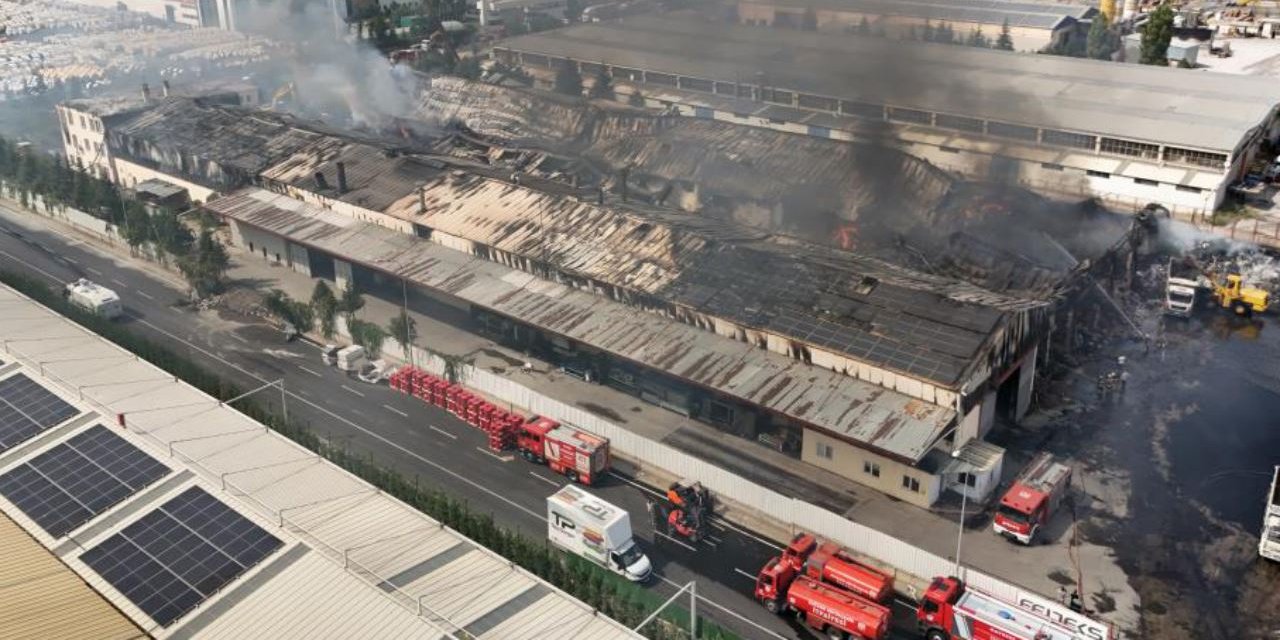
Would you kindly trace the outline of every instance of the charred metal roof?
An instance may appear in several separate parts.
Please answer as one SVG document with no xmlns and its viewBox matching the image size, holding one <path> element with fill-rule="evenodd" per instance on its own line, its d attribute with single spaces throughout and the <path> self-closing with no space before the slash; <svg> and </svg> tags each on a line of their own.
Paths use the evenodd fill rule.
<svg viewBox="0 0 1280 640">
<path fill-rule="evenodd" d="M 1000 26 L 1006 23 L 1013 28 L 1054 29 L 1069 18 L 1079 20 L 1090 18 L 1098 13 L 1095 7 L 1062 3 L 1012 2 L 1004 0 L 948 0 L 944 2 L 912 0 L 743 0 L 750 3 L 785 7 L 806 8 L 812 7 L 820 10 L 891 16 L 901 16 L 953 23 L 973 23 Z"/>
<path fill-rule="evenodd" d="M 447 168 L 443 162 L 415 155 L 405 155 L 396 150 L 360 143 L 337 137 L 325 137 L 303 148 L 262 173 L 261 177 L 267 180 L 275 181 L 377 211 L 386 209 L 408 194 L 415 193 L 419 185 L 441 174 Z M 343 166 L 343 177 L 346 185 L 345 190 L 341 189 L 338 168 L 339 163 Z M 322 182 L 316 179 L 317 174 L 324 177 Z"/>
<path fill-rule="evenodd" d="M 293 241 L 457 297 L 465 301 L 827 431 L 867 448 L 913 463 L 921 459 L 955 419 L 954 410 L 714 334 L 657 314 L 637 313 L 634 307 L 383 227 L 355 220 L 263 189 L 247 188 L 207 203 L 207 210 Z M 672 257 L 691 246 L 705 246 L 706 239 L 674 227 L 658 228 L 639 218 L 598 218 L 597 208 L 580 209 L 569 201 L 560 204 L 575 215 L 565 224 L 581 223 L 607 245 L 611 223 L 614 232 L 644 240 L 633 244 L 633 252 L 612 259 L 631 268 L 627 276 L 649 285 L 672 284 L 668 267 Z M 584 267 L 601 266 L 605 256 L 585 246 L 578 256 L 562 256 L 567 262 Z M 532 242 L 518 223 L 504 225 L 513 242 Z M 547 197 L 505 185 L 511 196 L 532 199 Z M 465 185 L 471 189 L 500 188 L 503 184 L 486 181 Z M 749 278 L 731 295 L 741 295 L 756 285 Z M 895 279 L 903 278 L 886 269 L 876 272 Z M 703 287 L 695 293 L 705 297 L 715 292 Z M 756 308 L 753 312 L 768 317 L 771 310 Z M 889 285 L 882 295 L 890 295 L 897 287 Z M 494 208 L 505 208 L 500 199 L 491 203 Z M 744 257 L 749 261 L 767 254 L 762 253 Z M 487 224 L 478 210 L 477 224 Z M 516 215 L 534 220 L 526 210 Z M 963 304 L 957 304 L 958 315 L 964 315 Z"/>
<path fill-rule="evenodd" d="M 497 49 L 663 74 L 732 83 L 764 84 L 771 88 L 871 104 L 919 110 L 1201 149 L 1231 154 L 1249 132 L 1267 123 L 1280 99 L 1280 86 L 1270 79 L 1207 72 L 1189 75 L 1182 70 L 1069 58 L 824 33 L 730 25 L 683 14 L 678 16 L 635 16 L 619 22 L 585 24 L 503 40 Z M 667 77 L 664 85 L 676 86 L 675 78 Z"/>
</svg>

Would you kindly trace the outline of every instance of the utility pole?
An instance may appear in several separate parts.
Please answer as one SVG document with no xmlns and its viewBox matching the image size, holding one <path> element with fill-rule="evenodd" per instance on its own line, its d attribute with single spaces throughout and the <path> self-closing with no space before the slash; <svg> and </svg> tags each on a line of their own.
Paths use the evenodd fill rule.
<svg viewBox="0 0 1280 640">
<path fill-rule="evenodd" d="M 401 276 L 402 290 L 402 312 L 405 322 L 404 331 L 405 329 L 405 342 L 404 346 L 408 360 L 408 364 L 412 367 L 414 366 L 413 343 L 412 338 L 411 319 L 408 313 L 407 302 L 407 283 L 406 278 Z"/>
</svg>

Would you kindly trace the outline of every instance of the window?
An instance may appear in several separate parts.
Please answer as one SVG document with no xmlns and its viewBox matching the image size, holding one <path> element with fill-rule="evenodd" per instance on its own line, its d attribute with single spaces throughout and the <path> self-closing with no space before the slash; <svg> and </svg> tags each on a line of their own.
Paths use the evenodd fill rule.
<svg viewBox="0 0 1280 640">
<path fill-rule="evenodd" d="M 1037 129 L 1030 127 L 992 121 L 988 123 L 987 131 L 990 135 L 1021 140 L 1034 141 L 1037 139 Z"/>
<path fill-rule="evenodd" d="M 902 479 L 902 487 L 913 492 L 919 492 L 920 488 L 919 481 L 915 478 L 905 474 Z"/>
<path fill-rule="evenodd" d="M 85 116 L 81 113 L 79 120 L 80 118 L 80 122 L 81 128 L 88 128 L 88 125 Z"/>
<path fill-rule="evenodd" d="M 725 95 L 735 95 L 736 91 L 736 87 L 733 83 L 716 82 L 714 85 L 715 93 Z"/>
<path fill-rule="evenodd" d="M 977 133 L 981 133 L 985 130 L 983 120 L 972 118 L 943 114 L 937 114 L 935 118 L 935 125 L 944 128 Z"/>
<path fill-rule="evenodd" d="M 1041 167 L 1044 169 L 1054 171 L 1064 171 L 1065 169 L 1062 165 L 1051 163 L 1041 163 Z"/>
<path fill-rule="evenodd" d="M 761 92 L 761 101 L 770 102 L 778 104 L 791 105 L 793 102 L 793 92 L 769 88 L 764 88 Z"/>
<path fill-rule="evenodd" d="M 880 477 L 880 468 L 878 464 L 870 461 L 864 461 L 864 473 L 868 474 L 874 477 Z"/>
<path fill-rule="evenodd" d="M 1110 178 L 1112 175 L 1106 172 L 1091 170 L 1087 170 L 1086 174 L 1091 177 L 1104 178 Z"/>
<path fill-rule="evenodd" d="M 1158 186 L 1158 182 L 1154 180 L 1145 179 L 1141 178 L 1133 178 L 1133 181 L 1137 184 L 1147 186 Z"/>
<path fill-rule="evenodd" d="M 962 472 L 958 474 L 957 482 L 971 488 L 976 487 L 976 477 L 973 473 Z"/>
<path fill-rule="evenodd" d="M 713 84 L 711 81 L 686 77 L 680 77 L 679 82 L 680 88 L 709 93 L 713 92 Z"/>
<path fill-rule="evenodd" d="M 735 412 L 731 406 L 719 402 L 711 401 L 709 411 L 709 418 L 711 422 L 718 424 L 727 425 L 732 424 Z"/>
<path fill-rule="evenodd" d="M 961 150 L 957 148 L 943 145 L 940 145 L 939 148 L 941 151 L 949 153 L 957 153 L 955 154 L 961 153 Z"/>
<path fill-rule="evenodd" d="M 670 86 L 677 86 L 677 78 L 673 75 L 654 72 L 647 72 L 645 75 L 645 82 L 653 84 L 658 84 Z"/>
<path fill-rule="evenodd" d="M 1101 138 L 1100 148 L 1102 152 L 1128 156 L 1155 159 L 1159 157 L 1159 146 L 1154 144 L 1149 144 L 1120 139 L 1108 138 Z"/>
<path fill-rule="evenodd" d="M 847 101 L 840 101 L 840 109 L 843 114 L 848 115 L 879 120 L 884 119 L 884 109 L 882 106 L 859 102 Z"/>
<path fill-rule="evenodd" d="M 1202 190 L 1199 188 L 1190 186 L 1182 185 L 1176 185 L 1176 190 L 1178 191 L 1196 194 L 1202 193 Z"/>
<path fill-rule="evenodd" d="M 1168 146 L 1165 150 L 1165 159 L 1170 162 L 1175 162 L 1220 169 L 1226 164 L 1227 158 L 1225 154 L 1206 152 Z"/>
<path fill-rule="evenodd" d="M 835 112 L 838 106 L 838 101 L 834 99 L 810 94 L 798 94 L 798 106 L 812 109 Z"/>
<path fill-rule="evenodd" d="M 1095 149 L 1096 138 L 1092 136 L 1049 129 L 1042 130 L 1042 142 L 1045 144 L 1075 148 L 1086 149 Z"/>
<path fill-rule="evenodd" d="M 928 125 L 932 123 L 932 115 L 928 112 L 910 109 L 896 108 L 891 108 L 889 116 L 891 120 Z"/>
<path fill-rule="evenodd" d="M 833 449 L 830 444 L 822 442 L 816 442 L 816 455 L 821 458 L 827 459 L 829 460 L 833 458 Z"/>
</svg>

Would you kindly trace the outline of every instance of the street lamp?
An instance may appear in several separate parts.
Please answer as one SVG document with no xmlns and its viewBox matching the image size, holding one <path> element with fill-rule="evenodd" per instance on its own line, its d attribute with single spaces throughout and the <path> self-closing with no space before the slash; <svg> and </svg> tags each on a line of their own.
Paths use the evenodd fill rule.
<svg viewBox="0 0 1280 640">
<path fill-rule="evenodd" d="M 958 481 L 960 481 L 960 492 L 962 496 L 962 501 L 959 520 L 955 558 L 955 576 L 959 579 L 961 566 L 960 560 L 962 540 L 964 527 L 965 512 L 967 504 L 967 495 L 966 486 L 963 481 L 962 474 L 958 472 Z M 951 453 L 953 459 L 959 460 L 960 456 L 960 449 L 958 448 Z"/>
</svg>

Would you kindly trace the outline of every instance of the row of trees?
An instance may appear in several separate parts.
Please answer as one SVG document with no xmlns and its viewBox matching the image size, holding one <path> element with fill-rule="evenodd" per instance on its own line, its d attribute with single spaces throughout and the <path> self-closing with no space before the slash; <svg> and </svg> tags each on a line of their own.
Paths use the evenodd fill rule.
<svg viewBox="0 0 1280 640">
<path fill-rule="evenodd" d="M 1050 54 L 1112 61 L 1122 46 L 1122 34 L 1118 25 L 1113 22 L 1112 14 L 1105 11 L 1094 18 L 1086 39 L 1082 43 L 1077 37 L 1056 43 L 1044 51 Z M 1174 12 L 1170 5 L 1162 4 L 1151 13 L 1146 23 L 1140 27 L 1141 41 L 1138 63 L 1166 67 L 1169 62 L 1167 55 L 1173 34 Z"/>
<path fill-rule="evenodd" d="M 392 337 L 404 347 L 406 357 L 413 342 L 418 336 L 415 320 L 402 308 L 399 314 L 391 319 L 385 329 L 377 324 L 358 318 L 358 312 L 365 307 L 364 297 L 351 282 L 336 295 L 326 282 L 319 280 L 314 287 L 309 302 L 295 300 L 279 289 L 273 289 L 264 297 L 263 306 L 273 316 L 292 325 L 303 333 L 317 328 L 325 338 L 331 338 L 336 334 L 337 318 L 343 316 L 353 342 L 363 347 L 372 359 L 378 356 L 387 337 Z"/>
<path fill-rule="evenodd" d="M 87 171 L 78 164 L 70 165 L 60 156 L 51 156 L 37 152 L 31 145 L 19 143 L 0 137 L 0 179 L 24 208 L 40 205 L 50 210 L 73 208 L 98 218 L 114 226 L 133 249 L 151 246 L 161 261 L 173 260 L 198 297 L 220 292 L 225 284 L 230 258 L 214 234 L 214 222 L 201 216 L 198 235 L 180 218 L 183 214 L 163 209 L 150 214 L 142 203 L 128 196 L 114 184 Z"/>
<path fill-rule="evenodd" d="M 416 479 L 374 462 L 370 456 L 357 453 L 296 422 L 287 420 L 272 400 L 253 396 L 235 401 L 238 410 L 472 540 L 492 550 L 630 628 L 640 623 L 660 604 L 661 598 L 577 557 L 560 552 L 546 542 L 497 525 L 491 515 L 474 511 L 468 504 L 439 489 L 423 485 Z M 245 389 L 177 353 L 134 332 L 131 325 L 111 322 L 72 305 L 40 281 L 0 269 L 1 281 L 210 395 L 224 401 L 240 397 Z M 688 611 L 672 606 L 641 631 L 646 637 L 656 640 L 687 639 Z M 701 619 L 698 637 L 707 640 L 733 640 L 737 636 Z"/>
<path fill-rule="evenodd" d="M 1010 25 L 1006 19 L 994 40 L 984 34 L 980 26 L 974 28 L 966 35 L 958 34 L 949 23 L 943 22 L 935 26 L 927 20 L 919 31 L 913 25 L 906 33 L 904 39 L 945 44 L 949 44 L 1012 51 L 1014 47 L 1010 31 Z M 854 31 L 861 35 L 876 35 L 865 17 Z"/>
</svg>

